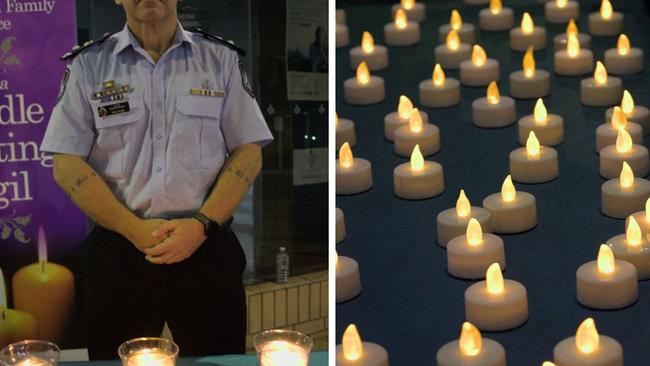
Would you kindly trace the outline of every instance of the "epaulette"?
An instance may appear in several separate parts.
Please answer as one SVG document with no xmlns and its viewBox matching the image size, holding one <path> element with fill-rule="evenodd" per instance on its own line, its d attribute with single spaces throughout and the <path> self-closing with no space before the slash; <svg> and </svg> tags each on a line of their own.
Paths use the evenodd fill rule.
<svg viewBox="0 0 650 366">
<path fill-rule="evenodd" d="M 220 43 L 229 48 L 237 52 L 241 57 L 246 57 L 247 51 L 242 48 L 235 45 L 232 41 L 228 41 L 219 36 L 213 35 L 208 33 L 204 31 L 200 28 L 189 28 L 188 31 L 201 34 L 205 38 Z"/>
<path fill-rule="evenodd" d="M 110 37 L 113 33 L 105 33 L 102 37 L 96 40 L 90 40 L 86 42 L 82 45 L 73 47 L 73 49 L 65 54 L 58 59 L 64 61 L 70 60 L 85 50 L 94 45 L 101 44 Z"/>
</svg>

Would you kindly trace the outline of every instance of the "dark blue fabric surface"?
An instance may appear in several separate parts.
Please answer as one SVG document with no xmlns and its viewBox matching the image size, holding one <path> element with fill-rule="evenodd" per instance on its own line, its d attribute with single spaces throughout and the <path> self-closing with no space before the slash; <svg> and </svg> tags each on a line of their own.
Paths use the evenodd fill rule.
<svg viewBox="0 0 650 366">
<path fill-rule="evenodd" d="M 395 166 L 408 160 L 393 154 L 393 145 L 383 139 L 383 116 L 396 110 L 398 95 L 405 94 L 418 106 L 418 82 L 431 77 L 439 26 L 448 21 L 451 8 L 458 7 L 465 22 L 477 25 L 477 40 L 486 49 L 488 56 L 501 62 L 501 95 L 509 95 L 508 74 L 521 68 L 522 53 L 509 50 L 508 32 L 488 33 L 478 31 L 478 8 L 461 5 L 460 1 L 428 1 L 428 21 L 422 24 L 422 43 L 409 48 L 389 48 L 390 68 L 376 73 L 386 79 L 387 101 L 368 107 L 349 106 L 343 100 L 343 81 L 355 74 L 349 67 L 348 49 L 359 44 L 362 30 L 370 30 L 377 43 L 383 44 L 383 25 L 390 20 L 390 4 L 338 4 L 346 9 L 351 41 L 350 47 L 336 49 L 337 113 L 356 122 L 357 140 L 354 155 L 372 161 L 375 185 L 369 192 L 354 196 L 337 196 L 337 204 L 345 213 L 348 238 L 336 247 L 339 254 L 355 258 L 359 262 L 363 291 L 356 299 L 337 305 L 336 338 L 339 344 L 343 330 L 351 322 L 356 323 L 363 339 L 381 344 L 389 351 L 391 365 L 435 365 L 435 353 L 446 342 L 458 338 L 464 315 L 463 293 L 472 282 L 452 278 L 446 272 L 446 251 L 436 244 L 436 214 L 455 205 L 460 187 L 464 188 L 473 205 L 478 206 L 487 195 L 498 192 L 508 171 L 508 153 L 518 147 L 516 125 L 496 130 L 478 129 L 471 124 L 471 101 L 485 95 L 485 88 L 462 87 L 462 102 L 458 106 L 438 110 L 423 108 L 441 131 L 442 152 L 428 158 L 443 164 L 446 189 L 441 196 L 421 201 L 405 201 L 393 196 L 392 170 Z M 545 360 L 552 360 L 553 346 L 573 333 L 585 317 L 594 316 L 599 333 L 613 337 L 623 343 L 626 365 L 645 365 L 650 358 L 650 282 L 640 282 L 640 300 L 631 307 L 618 311 L 594 311 L 581 306 L 575 299 L 575 272 L 580 265 L 596 258 L 599 244 L 624 231 L 624 221 L 607 218 L 600 213 L 600 187 L 603 181 L 598 174 L 598 158 L 594 150 L 596 126 L 604 122 L 604 108 L 585 107 L 579 103 L 579 82 L 584 77 L 559 77 L 553 73 L 552 36 L 564 32 L 565 25 L 544 24 L 543 6 L 532 0 L 521 1 L 504 1 L 504 6 L 514 8 L 517 25 L 524 11 L 530 11 L 536 24 L 548 27 L 548 47 L 535 53 L 537 68 L 552 71 L 552 92 L 544 101 L 550 113 L 562 114 L 565 121 L 565 143 L 556 148 L 560 158 L 560 177 L 550 183 L 535 185 L 515 184 L 518 190 L 533 193 L 537 199 L 539 220 L 537 228 L 522 234 L 500 236 L 505 240 L 507 265 L 504 277 L 522 282 L 528 289 L 530 320 L 518 329 L 499 333 L 484 332 L 482 336 L 497 340 L 505 346 L 509 365 L 539 365 Z M 612 1 L 615 10 L 625 12 L 625 31 L 634 46 L 650 51 L 649 23 L 642 0 Z M 648 73 L 621 77 L 638 105 L 650 106 Z M 604 51 L 615 46 L 617 37 L 598 37 L 591 40 L 596 60 L 602 60 Z M 581 32 L 587 32 L 587 14 L 595 2 L 581 1 L 582 16 L 578 23 Z M 534 101 L 517 101 L 518 118 L 532 113 Z M 446 71 L 447 76 L 458 78 L 458 71 Z"/>
</svg>

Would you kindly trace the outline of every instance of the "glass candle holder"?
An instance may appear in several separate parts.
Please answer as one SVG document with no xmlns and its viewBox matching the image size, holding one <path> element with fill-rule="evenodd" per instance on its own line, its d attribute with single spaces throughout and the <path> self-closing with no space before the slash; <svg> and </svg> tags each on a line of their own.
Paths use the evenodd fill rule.
<svg viewBox="0 0 650 366">
<path fill-rule="evenodd" d="M 56 344 L 50 342 L 37 340 L 27 340 L 11 344 L 0 351 L 0 363 L 7 366 L 56 366 L 59 360 L 60 350 Z"/>
<path fill-rule="evenodd" d="M 121 360 L 123 366 L 174 366 L 179 351 L 179 347 L 171 341 L 163 338 L 138 338 L 127 341 L 118 347 L 118 354 Z"/>
<path fill-rule="evenodd" d="M 254 338 L 254 343 L 258 356 L 260 366 L 308 366 L 309 354 L 313 345 L 312 339 L 308 336 L 299 332 L 288 330 L 268 330 L 257 334 Z"/>
</svg>

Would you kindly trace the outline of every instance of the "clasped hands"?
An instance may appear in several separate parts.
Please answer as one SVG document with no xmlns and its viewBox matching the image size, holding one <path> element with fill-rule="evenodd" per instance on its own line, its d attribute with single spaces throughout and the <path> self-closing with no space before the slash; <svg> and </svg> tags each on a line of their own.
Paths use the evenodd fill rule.
<svg viewBox="0 0 650 366">
<path fill-rule="evenodd" d="M 156 264 L 171 264 L 180 262 L 190 257 L 201 245 L 205 241 L 206 237 L 203 224 L 192 218 L 186 218 L 184 219 L 165 220 L 161 219 L 149 219 L 141 220 L 135 229 L 133 234 L 129 239 L 140 251 L 146 254 L 145 259 L 150 262 Z"/>
</svg>

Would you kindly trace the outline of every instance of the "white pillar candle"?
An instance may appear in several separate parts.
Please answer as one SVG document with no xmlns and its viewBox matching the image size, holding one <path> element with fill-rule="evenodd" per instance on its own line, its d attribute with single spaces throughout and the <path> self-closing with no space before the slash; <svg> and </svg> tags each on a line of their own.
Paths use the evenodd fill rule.
<svg viewBox="0 0 650 366">
<path fill-rule="evenodd" d="M 488 211 L 481 207 L 477 207 L 471 206 L 470 202 L 465 194 L 464 190 L 461 189 L 455 208 L 451 208 L 443 211 L 438 214 L 436 219 L 437 225 L 437 243 L 445 248 L 450 240 L 458 236 L 465 234 L 470 218 L 473 218 L 479 222 L 482 228 L 483 232 L 491 233 L 492 229 L 490 215 Z"/>
<path fill-rule="evenodd" d="M 567 45 L 566 49 L 557 51 L 554 54 L 554 69 L 556 73 L 560 75 L 571 76 L 586 74 L 590 72 L 594 69 L 593 54 L 591 50 L 580 48 L 580 42 L 576 35 L 569 35 L 567 41 Z"/>
<path fill-rule="evenodd" d="M 383 78 L 376 76 L 370 75 L 367 65 L 364 60 L 357 69 L 356 77 L 347 79 L 344 83 L 344 98 L 347 103 L 354 105 L 368 105 L 382 102 L 385 98 L 385 84 Z"/>
<path fill-rule="evenodd" d="M 490 213 L 492 228 L 495 233 L 504 233 L 509 234 L 523 232 L 531 229 L 535 227 L 537 223 L 536 201 L 533 195 L 526 192 L 516 191 L 509 174 L 503 183 L 501 192 L 490 195 L 483 200 L 483 206 Z"/>
<path fill-rule="evenodd" d="M 356 327 L 353 323 L 346 328 L 342 338 L 342 344 L 336 346 L 336 366 L 389 366 L 388 355 L 385 349 L 381 346 L 375 343 L 369 342 L 362 342 Z"/>
<path fill-rule="evenodd" d="M 633 171 L 625 161 L 619 178 L 609 180 L 603 183 L 601 187 L 601 210 L 604 215 L 615 218 L 623 219 L 637 211 L 643 209 L 645 201 L 650 197 L 650 181 L 640 178 L 635 178 Z"/>
<path fill-rule="evenodd" d="M 395 130 L 394 140 L 394 149 L 396 154 L 403 157 L 409 157 L 416 145 L 419 145 L 421 151 L 424 156 L 432 155 L 440 151 L 440 133 L 438 127 L 433 124 L 427 123 L 423 123 L 421 116 L 417 108 L 413 108 L 413 112 L 409 118 L 409 123 Z"/>
<path fill-rule="evenodd" d="M 500 96 L 497 84 L 494 81 L 488 86 L 486 96 L 475 100 L 472 104 L 472 120 L 474 125 L 484 128 L 499 128 L 507 126 L 515 122 L 516 118 L 515 102 L 512 98 L 505 96 Z"/>
<path fill-rule="evenodd" d="M 443 169 L 441 165 L 432 161 L 424 161 L 418 145 L 416 145 L 411 156 L 410 162 L 401 164 L 395 168 L 393 172 L 394 184 L 394 191 L 395 195 L 401 198 L 412 200 L 416 200 L 425 199 L 437 196 L 443 192 L 445 187 L 444 182 Z"/>
<path fill-rule="evenodd" d="M 630 43 L 629 39 L 625 34 L 621 34 L 618 39 L 616 48 L 609 49 L 605 52 L 604 61 L 607 68 L 612 74 L 623 75 L 642 72 L 644 68 L 644 52 L 639 48 L 630 47 Z"/>
<path fill-rule="evenodd" d="M 336 194 L 343 195 L 350 195 L 364 192 L 372 188 L 373 183 L 371 163 L 367 160 L 353 157 L 349 144 L 344 143 L 339 152 L 339 159 L 336 160 Z"/>
<path fill-rule="evenodd" d="M 598 334 L 594 322 L 592 318 L 588 318 L 582 322 L 578 328 L 575 336 L 564 339 L 555 346 L 553 351 L 554 361 L 558 366 L 623 366 L 623 347 L 613 338 Z"/>
<path fill-rule="evenodd" d="M 414 108 L 412 103 L 408 97 L 402 95 L 399 99 L 398 108 L 396 112 L 391 112 L 384 117 L 384 132 L 385 138 L 389 141 L 394 141 L 394 133 L 397 128 L 407 125 Z M 423 123 L 428 123 L 428 114 L 423 111 L 419 111 Z"/>
<path fill-rule="evenodd" d="M 588 18 L 588 27 L 591 34 L 595 36 L 613 36 L 621 33 L 623 26 L 623 21 L 624 17 L 622 13 L 614 12 L 611 4 L 609 0 L 602 0 L 600 11 L 597 13 L 591 13 Z"/>
<path fill-rule="evenodd" d="M 623 128 L 629 133 L 632 138 L 633 143 L 638 144 L 643 144 L 643 128 L 638 124 L 632 122 L 628 122 L 625 114 L 620 107 L 616 106 L 613 110 L 612 116 L 610 119 L 609 123 L 605 123 L 596 128 L 596 151 L 599 152 L 606 146 L 615 144 L 618 134 L 618 129 Z"/>
<path fill-rule="evenodd" d="M 580 84 L 580 97 L 581 103 L 590 106 L 611 106 L 616 104 L 621 99 L 623 91 L 622 80 L 617 77 L 608 76 L 604 65 L 598 60 L 594 74 L 594 77 L 583 79 Z"/>
<path fill-rule="evenodd" d="M 339 256 L 335 251 L 336 291 L 336 303 L 339 303 L 347 301 L 359 295 L 361 288 L 359 269 L 358 262 L 349 257 Z"/>
<path fill-rule="evenodd" d="M 480 329 L 486 331 L 502 331 L 515 328 L 526 322 L 528 318 L 527 290 L 521 283 L 511 280 L 504 280 L 498 263 L 493 263 L 486 272 L 486 280 L 478 282 L 470 286 L 465 292 L 465 319 L 474 324 Z"/>
<path fill-rule="evenodd" d="M 650 199 L 647 199 L 645 205 L 645 210 L 635 212 L 626 219 L 626 228 L 629 224 L 630 218 L 634 218 L 641 229 L 642 232 L 645 237 L 650 240 Z"/>
<path fill-rule="evenodd" d="M 641 106 L 636 106 L 632 97 L 628 90 L 624 90 L 620 108 L 622 109 L 628 121 L 638 124 L 642 127 L 644 136 L 650 134 L 650 111 L 648 108 Z M 614 106 L 606 111 L 606 122 L 610 122 L 614 111 Z"/>
<path fill-rule="evenodd" d="M 560 24 L 569 22 L 572 19 L 577 19 L 580 14 L 580 7 L 578 1 L 569 0 L 555 0 L 546 2 L 544 8 L 545 18 L 546 22 Z"/>
<path fill-rule="evenodd" d="M 478 45 L 473 45 L 472 50 L 471 59 L 461 62 L 460 67 L 460 80 L 463 85 L 479 87 L 488 85 L 492 81 L 499 80 L 500 72 L 499 61 L 489 58 L 488 58 L 483 48 Z"/>
<path fill-rule="evenodd" d="M 343 24 L 336 24 L 336 48 L 345 47 L 349 45 L 349 31 L 347 25 Z"/>
<path fill-rule="evenodd" d="M 559 171 L 558 154 L 554 148 L 541 146 L 533 131 L 531 131 L 526 144 L 526 148 L 519 148 L 512 151 L 509 156 L 509 165 L 511 176 L 514 181 L 525 183 L 543 183 L 553 180 L 558 177 Z"/>
<path fill-rule="evenodd" d="M 458 236 L 450 240 L 447 245 L 447 269 L 450 275 L 463 279 L 476 279 L 483 278 L 489 266 L 493 263 L 498 263 L 504 269 L 506 266 L 506 261 L 503 240 L 498 236 L 491 234 L 483 234 L 479 221 L 473 218 L 469 220 L 465 235 Z"/>
<path fill-rule="evenodd" d="M 336 24 L 347 24 L 346 15 L 346 11 L 343 9 L 336 9 L 335 17 L 336 21 Z"/>
<path fill-rule="evenodd" d="M 510 95 L 516 98 L 527 99 L 532 99 L 547 96 L 550 92 L 550 73 L 544 70 L 537 70 L 536 67 L 533 51 L 533 47 L 530 45 L 522 60 L 522 70 L 516 71 L 510 74 L 509 80 L 510 82 Z"/>
<path fill-rule="evenodd" d="M 376 71 L 387 68 L 389 64 L 387 47 L 380 45 L 376 45 L 372 36 L 368 31 L 363 31 L 361 46 L 354 47 L 349 51 L 350 59 L 350 68 L 355 69 L 364 61 L 367 63 L 369 70 Z"/>
<path fill-rule="evenodd" d="M 576 273 L 577 287 L 577 300 L 583 305 L 595 309 L 605 310 L 618 309 L 628 306 L 636 302 L 638 295 L 638 286 L 637 273 L 636 269 L 633 265 L 626 261 L 616 259 L 610 247 L 603 243 L 600 247 L 597 260 L 588 262 L 579 267 Z"/>
<path fill-rule="evenodd" d="M 416 44 L 420 41 L 420 27 L 417 22 L 408 20 L 406 13 L 403 9 L 398 9 L 394 16 L 394 22 L 389 23 L 384 26 L 384 38 L 387 45 L 392 46 L 408 46 Z"/>
<path fill-rule="evenodd" d="M 506 366 L 506 355 L 504 347 L 499 343 L 493 340 L 481 337 L 479 330 L 472 324 L 468 322 L 463 322 L 460 338 L 446 344 L 439 349 L 436 355 L 437 366 Z"/>
<path fill-rule="evenodd" d="M 415 2 L 415 0 L 401 0 L 400 4 L 394 4 L 391 9 L 393 17 L 397 10 L 401 8 L 405 10 L 408 17 L 410 19 L 417 22 L 424 22 L 426 19 L 426 4 L 419 2 Z"/>
<path fill-rule="evenodd" d="M 462 3 L 466 5 L 475 6 L 486 5 L 488 4 L 490 0 L 462 0 Z"/>
<path fill-rule="evenodd" d="M 451 14 L 450 23 L 442 25 L 438 28 L 439 38 L 439 42 L 441 43 L 445 41 L 447 36 L 451 30 L 455 30 L 457 32 L 461 42 L 467 44 L 473 44 L 475 41 L 475 26 L 472 24 L 464 23 L 460 14 L 457 9 L 453 9 Z"/>
<path fill-rule="evenodd" d="M 355 147 L 356 143 L 355 123 L 348 119 L 339 118 L 337 114 L 335 117 L 336 143 L 336 150 L 338 150 L 342 147 L 343 143 L 348 142 L 351 147 Z"/>
<path fill-rule="evenodd" d="M 555 146 L 561 144 L 564 140 L 563 117 L 555 114 L 549 114 L 541 98 L 536 102 L 533 114 L 522 117 L 518 122 L 518 140 L 521 145 L 525 145 L 531 131 L 534 131 L 537 138 L 542 146 Z"/>
<path fill-rule="evenodd" d="M 643 235 L 641 228 L 634 217 L 630 217 L 627 221 L 626 230 L 625 234 L 617 235 L 609 239 L 607 243 L 617 258 L 630 263 L 635 267 L 638 280 L 643 280 L 650 279 L 650 243 L 647 236 Z"/>
<path fill-rule="evenodd" d="M 343 211 L 337 207 L 336 210 L 336 235 L 335 233 L 336 240 L 336 244 L 340 243 L 344 240 L 345 240 L 347 233 L 346 235 L 345 217 Z"/>
<path fill-rule="evenodd" d="M 510 48 L 516 51 L 526 51 L 531 45 L 536 51 L 546 47 L 546 28 L 539 26 L 535 26 L 533 21 L 528 12 L 525 12 L 521 22 L 521 26 L 511 29 L 509 34 L 510 38 Z"/>
<path fill-rule="evenodd" d="M 447 78 L 440 64 L 436 64 L 431 79 L 422 80 L 419 85 L 419 96 L 420 104 L 432 108 L 443 108 L 452 106 L 460 103 L 460 84 L 458 80 L 453 78 Z"/>
<path fill-rule="evenodd" d="M 618 134 L 615 145 L 610 145 L 605 147 L 600 151 L 599 160 L 599 171 L 601 176 L 607 179 L 611 179 L 619 176 L 624 160 L 628 163 L 637 176 L 643 177 L 648 175 L 650 164 L 650 159 L 647 148 L 641 145 L 633 144 L 631 136 L 626 130 L 622 128 L 618 130 Z"/>
<path fill-rule="evenodd" d="M 472 48 L 469 44 L 461 43 L 458 35 L 456 31 L 451 31 L 446 38 L 445 44 L 437 45 L 434 51 L 436 62 L 446 69 L 458 69 L 461 63 L 471 58 Z"/>
<path fill-rule="evenodd" d="M 502 0 L 490 0 L 489 4 L 489 8 L 483 9 L 479 12 L 479 26 L 482 30 L 495 32 L 498 31 L 503 31 L 511 29 L 514 25 L 514 13 L 512 9 L 507 7 L 502 7 Z"/>
</svg>

